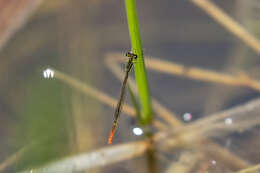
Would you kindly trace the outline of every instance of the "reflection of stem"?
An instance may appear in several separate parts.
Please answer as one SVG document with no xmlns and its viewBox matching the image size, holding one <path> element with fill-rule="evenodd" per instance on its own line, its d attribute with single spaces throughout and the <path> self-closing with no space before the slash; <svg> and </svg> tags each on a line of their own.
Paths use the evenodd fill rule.
<svg viewBox="0 0 260 173">
<path fill-rule="evenodd" d="M 249 32 L 242 26 L 237 22 L 229 16 L 212 2 L 209 0 L 191 0 L 192 4 L 193 3 L 203 10 L 220 24 L 223 26 L 233 34 L 243 41 L 257 53 L 260 55 L 260 41 Z"/>
<path fill-rule="evenodd" d="M 154 147 L 150 148 L 149 148 L 146 153 L 147 163 L 147 168 L 148 166 L 147 172 L 150 173 L 155 173 L 159 172 L 157 170 L 157 165 L 156 150 L 155 152 Z"/>
<path fill-rule="evenodd" d="M 150 144 L 148 150 L 147 148 L 146 156 L 148 169 L 147 170 L 148 173 L 156 173 L 158 172 L 157 167 L 157 162 L 156 153 L 157 155 L 156 151 L 155 144 L 152 137 L 153 137 L 153 134 L 148 132 L 146 134 L 147 140 L 148 140 Z"/>
</svg>

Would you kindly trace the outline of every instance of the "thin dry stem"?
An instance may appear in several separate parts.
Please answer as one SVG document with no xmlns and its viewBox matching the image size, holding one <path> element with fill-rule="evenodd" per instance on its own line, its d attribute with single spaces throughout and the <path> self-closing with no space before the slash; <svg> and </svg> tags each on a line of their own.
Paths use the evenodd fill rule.
<svg viewBox="0 0 260 173">
<path fill-rule="evenodd" d="M 252 114 L 256 114 L 258 115 L 260 111 L 259 108 L 260 103 L 260 99 L 255 99 L 257 100 L 253 100 L 243 105 L 238 106 L 232 109 L 224 111 L 210 115 L 204 118 L 200 119 L 193 123 L 190 127 L 191 128 L 190 130 L 197 128 L 205 127 L 205 124 L 213 124 L 218 122 L 216 121 L 222 121 L 222 124 L 226 118 L 230 118 L 233 117 L 236 119 L 240 118 L 240 119 L 245 115 L 252 116 Z"/>
<path fill-rule="evenodd" d="M 259 55 L 260 55 L 260 41 L 248 31 L 241 25 L 233 19 L 226 13 L 220 8 L 214 4 L 214 3 L 209 0 L 191 0 L 191 2 L 198 6 L 200 8 L 204 11 L 215 20 L 229 31 L 240 39 L 250 47 Z"/>
<path fill-rule="evenodd" d="M 260 81 L 255 80 L 251 78 L 244 73 L 240 73 L 237 75 L 231 75 L 217 72 L 200 68 L 194 67 L 186 67 L 180 64 L 175 63 L 170 61 L 162 60 L 154 58 L 150 57 L 146 58 L 146 64 L 147 68 L 156 71 L 167 74 L 190 78 L 191 79 L 217 83 L 229 85 L 234 86 L 238 86 L 247 87 L 260 91 Z M 112 53 L 110 54 L 109 55 L 109 59 L 114 59 L 114 61 L 120 62 L 124 61 L 120 58 L 120 54 L 116 53 Z"/>
<path fill-rule="evenodd" d="M 164 141 L 162 144 L 165 149 L 170 146 L 179 147 L 198 147 L 215 158 L 221 161 L 232 169 L 242 168 L 248 167 L 249 163 L 246 161 L 232 155 L 226 149 L 219 146 L 207 140 L 206 138 L 209 137 L 223 136 L 235 131 L 239 131 L 249 129 L 260 124 L 260 120 L 259 116 L 260 110 L 260 99 L 255 99 L 245 104 L 237 106 L 228 110 L 217 113 L 211 116 L 207 116 L 202 120 L 198 120 L 198 121 L 176 129 L 172 132 L 172 136 L 169 138 L 170 132 L 160 133 L 155 136 L 155 141 Z M 233 123 L 229 124 L 225 123 L 224 118 L 226 118 L 228 117 L 234 120 Z M 207 147 L 200 147 L 205 146 Z M 217 117 L 220 116 L 220 118 Z"/>
<path fill-rule="evenodd" d="M 66 173 L 71 173 L 87 171 L 94 168 L 112 164 L 121 161 L 126 160 L 143 155 L 145 151 L 149 148 L 149 144 L 145 141 L 139 141 L 137 142 L 133 142 L 124 144 L 116 145 L 110 147 L 106 147 L 89 153 L 85 153 L 67 158 L 46 165 L 40 168 L 21 172 L 22 173 L 55 173 L 59 172 Z"/>
<path fill-rule="evenodd" d="M 150 69 L 168 74 L 176 75 L 189 78 L 196 80 L 199 80 L 209 82 L 219 83 L 228 85 L 237 86 L 247 87 L 260 91 L 260 82 L 251 78 L 245 74 L 244 73 L 240 73 L 237 75 L 233 75 L 225 74 L 213 71 L 195 67 L 186 67 L 182 65 L 173 62 L 158 60 L 160 59 L 150 58 L 152 59 L 147 59 L 147 67 Z"/>
<path fill-rule="evenodd" d="M 245 104 L 237 106 L 233 108 L 211 115 L 205 117 L 204 119 L 195 121 L 195 122 L 180 127 L 172 130 L 174 132 L 168 134 L 172 134 L 176 135 L 177 134 L 181 134 L 185 132 L 196 132 L 197 135 L 201 135 L 204 139 L 206 135 L 210 137 L 225 134 L 227 134 L 220 131 L 223 131 L 228 132 L 244 130 L 260 124 L 260 120 L 259 116 L 260 110 L 260 99 L 255 99 Z M 224 119 L 229 118 L 233 121 L 230 123 L 226 123 Z"/>
</svg>

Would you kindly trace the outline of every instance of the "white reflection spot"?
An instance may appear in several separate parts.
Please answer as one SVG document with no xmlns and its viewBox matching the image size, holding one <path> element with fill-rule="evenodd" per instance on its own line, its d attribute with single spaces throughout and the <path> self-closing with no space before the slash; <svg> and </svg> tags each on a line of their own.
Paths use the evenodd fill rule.
<svg viewBox="0 0 260 173">
<path fill-rule="evenodd" d="M 141 128 L 137 127 L 134 127 L 136 128 L 132 128 L 134 129 L 132 130 L 135 135 L 138 136 L 142 135 L 143 134 L 143 130 Z"/>
<path fill-rule="evenodd" d="M 232 123 L 232 118 L 226 118 L 225 121 L 226 126 L 227 125 L 231 125 Z"/>
<path fill-rule="evenodd" d="M 212 165 L 216 165 L 216 161 L 214 160 L 211 161 Z"/>
<path fill-rule="evenodd" d="M 183 116 L 184 121 L 189 121 L 193 118 L 192 117 L 191 113 L 185 113 Z"/>
<path fill-rule="evenodd" d="M 53 78 L 54 76 L 54 71 L 51 69 L 49 68 L 43 71 L 43 77 L 47 79 Z"/>
</svg>

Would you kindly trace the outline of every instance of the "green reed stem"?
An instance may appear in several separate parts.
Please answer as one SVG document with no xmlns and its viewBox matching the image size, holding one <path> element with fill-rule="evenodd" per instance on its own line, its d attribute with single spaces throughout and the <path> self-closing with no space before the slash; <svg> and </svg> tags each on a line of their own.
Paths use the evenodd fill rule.
<svg viewBox="0 0 260 173">
<path fill-rule="evenodd" d="M 144 125 L 148 125 L 152 120 L 152 108 L 151 104 L 150 93 L 147 80 L 146 72 L 143 54 L 142 46 L 138 22 L 137 13 L 135 2 L 135 0 L 125 0 L 126 9 L 128 21 L 128 24 L 130 36 L 132 48 L 132 53 L 136 54 L 137 58 L 135 62 L 134 61 L 135 76 L 140 100 L 141 108 L 140 123 Z"/>
</svg>

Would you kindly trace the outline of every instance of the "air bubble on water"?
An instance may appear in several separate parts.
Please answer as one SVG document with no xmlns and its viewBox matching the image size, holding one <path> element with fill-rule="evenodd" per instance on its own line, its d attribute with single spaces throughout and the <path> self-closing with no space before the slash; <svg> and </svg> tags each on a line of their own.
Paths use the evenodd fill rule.
<svg viewBox="0 0 260 173">
<path fill-rule="evenodd" d="M 232 118 L 226 118 L 225 121 L 226 126 L 227 125 L 231 125 L 233 123 Z"/>
<path fill-rule="evenodd" d="M 133 128 L 132 132 L 133 130 L 134 135 L 139 136 L 143 134 L 143 130 L 141 128 L 137 127 Z"/>
<path fill-rule="evenodd" d="M 53 70 L 49 68 L 43 71 L 43 76 L 44 78 L 49 79 L 54 78 L 54 70 Z"/>
<path fill-rule="evenodd" d="M 216 165 L 216 160 L 213 160 L 211 161 L 212 165 Z"/>
<path fill-rule="evenodd" d="M 183 116 L 184 121 L 190 121 L 192 118 L 192 114 L 190 113 L 185 113 Z"/>
</svg>

